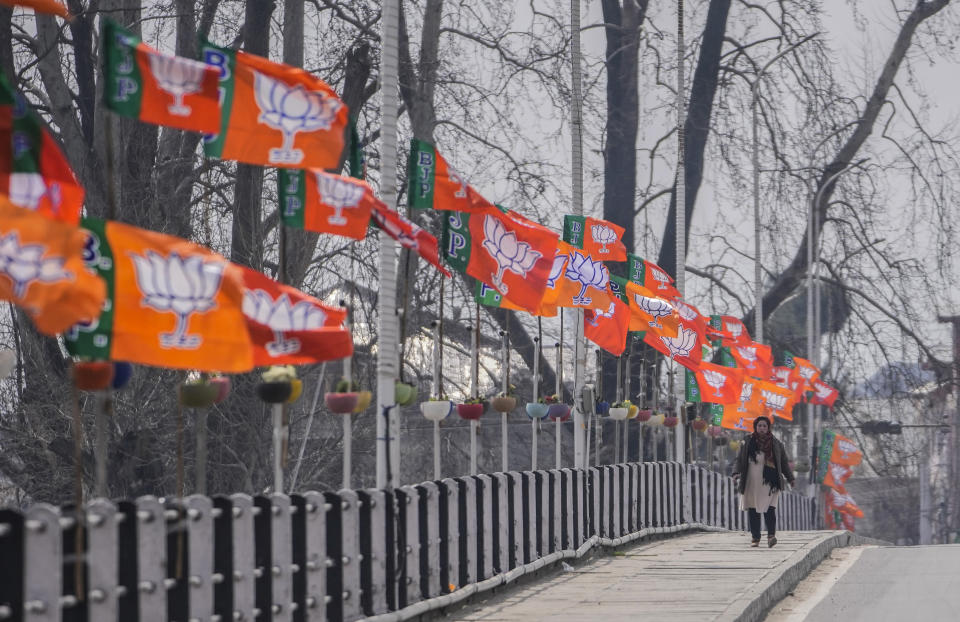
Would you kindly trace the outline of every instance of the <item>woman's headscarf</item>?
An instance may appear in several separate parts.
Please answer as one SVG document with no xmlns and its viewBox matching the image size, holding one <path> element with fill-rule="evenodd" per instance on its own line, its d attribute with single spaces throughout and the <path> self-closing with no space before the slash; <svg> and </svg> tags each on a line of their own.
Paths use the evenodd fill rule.
<svg viewBox="0 0 960 622">
<path fill-rule="evenodd" d="M 751 460 L 755 460 L 758 451 L 763 451 L 766 461 L 774 462 L 773 443 L 774 438 L 771 429 L 771 421 L 765 416 L 758 416 L 753 423 L 754 431 L 751 435 L 748 449 Z M 762 420 L 767 423 L 768 430 L 766 434 L 761 434 L 757 429 L 757 423 Z"/>
</svg>

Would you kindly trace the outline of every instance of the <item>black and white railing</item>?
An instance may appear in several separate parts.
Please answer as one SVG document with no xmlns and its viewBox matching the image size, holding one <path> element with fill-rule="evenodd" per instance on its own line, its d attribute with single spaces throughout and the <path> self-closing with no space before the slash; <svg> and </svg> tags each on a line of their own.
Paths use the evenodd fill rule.
<svg viewBox="0 0 960 622">
<path fill-rule="evenodd" d="M 732 478 L 702 468 L 674 463 L 627 463 L 593 468 L 484 474 L 402 487 L 394 490 L 347 490 L 297 495 L 190 497 L 169 500 L 149 497 L 115 503 L 97 499 L 86 506 L 81 528 L 73 511 L 40 504 L 25 513 L 0 509 L 0 619 L 33 622 L 75 620 L 156 622 L 199 620 L 341 621 L 373 616 L 399 621 L 456 602 L 562 559 L 580 557 L 595 546 L 617 546 L 648 535 L 694 529 L 745 529 Z M 780 497 L 779 527 L 786 530 L 813 529 L 816 514 L 812 499 L 787 492 Z"/>
</svg>

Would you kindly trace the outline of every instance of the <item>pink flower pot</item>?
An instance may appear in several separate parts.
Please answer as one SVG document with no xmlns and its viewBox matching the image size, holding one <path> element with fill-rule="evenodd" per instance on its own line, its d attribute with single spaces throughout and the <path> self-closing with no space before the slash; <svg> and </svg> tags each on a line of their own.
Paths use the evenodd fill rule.
<svg viewBox="0 0 960 622">
<path fill-rule="evenodd" d="M 325 393 L 325 402 L 330 411 L 337 414 L 349 414 L 353 412 L 358 402 L 359 397 L 357 393 Z"/>
<path fill-rule="evenodd" d="M 458 414 L 462 419 L 469 420 L 479 420 L 485 412 L 485 404 L 481 403 L 479 404 L 457 404 L 457 410 Z"/>
</svg>

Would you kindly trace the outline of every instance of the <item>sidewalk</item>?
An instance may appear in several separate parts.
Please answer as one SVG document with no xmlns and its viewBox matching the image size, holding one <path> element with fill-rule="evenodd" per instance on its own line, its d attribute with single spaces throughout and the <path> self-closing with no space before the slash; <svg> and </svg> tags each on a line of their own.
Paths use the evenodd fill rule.
<svg viewBox="0 0 960 622">
<path fill-rule="evenodd" d="M 445 619 L 496 622 L 547 620 L 551 622 L 593 620 L 608 622 L 644 619 L 661 621 L 756 620 L 791 589 L 835 547 L 858 544 L 860 539 L 847 532 L 780 532 L 776 547 L 768 549 L 765 536 L 760 548 L 749 548 L 749 534 L 739 532 L 699 533 L 633 546 L 579 564 L 571 571 L 559 571 L 528 583 L 477 597 L 475 601 L 459 609 L 448 611 Z"/>
</svg>

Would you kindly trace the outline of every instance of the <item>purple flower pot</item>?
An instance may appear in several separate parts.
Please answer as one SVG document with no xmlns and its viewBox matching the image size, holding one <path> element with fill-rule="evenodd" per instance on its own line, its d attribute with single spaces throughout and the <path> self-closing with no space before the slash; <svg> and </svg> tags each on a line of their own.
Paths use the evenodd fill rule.
<svg viewBox="0 0 960 622">
<path fill-rule="evenodd" d="M 570 407 L 567 405 L 558 403 L 556 404 L 550 404 L 547 415 L 551 420 L 561 422 L 569 420 L 570 416 Z"/>
<path fill-rule="evenodd" d="M 353 392 L 349 393 L 325 393 L 325 402 L 327 406 L 333 413 L 340 414 L 349 414 L 353 412 L 358 402 L 359 394 Z"/>
</svg>

